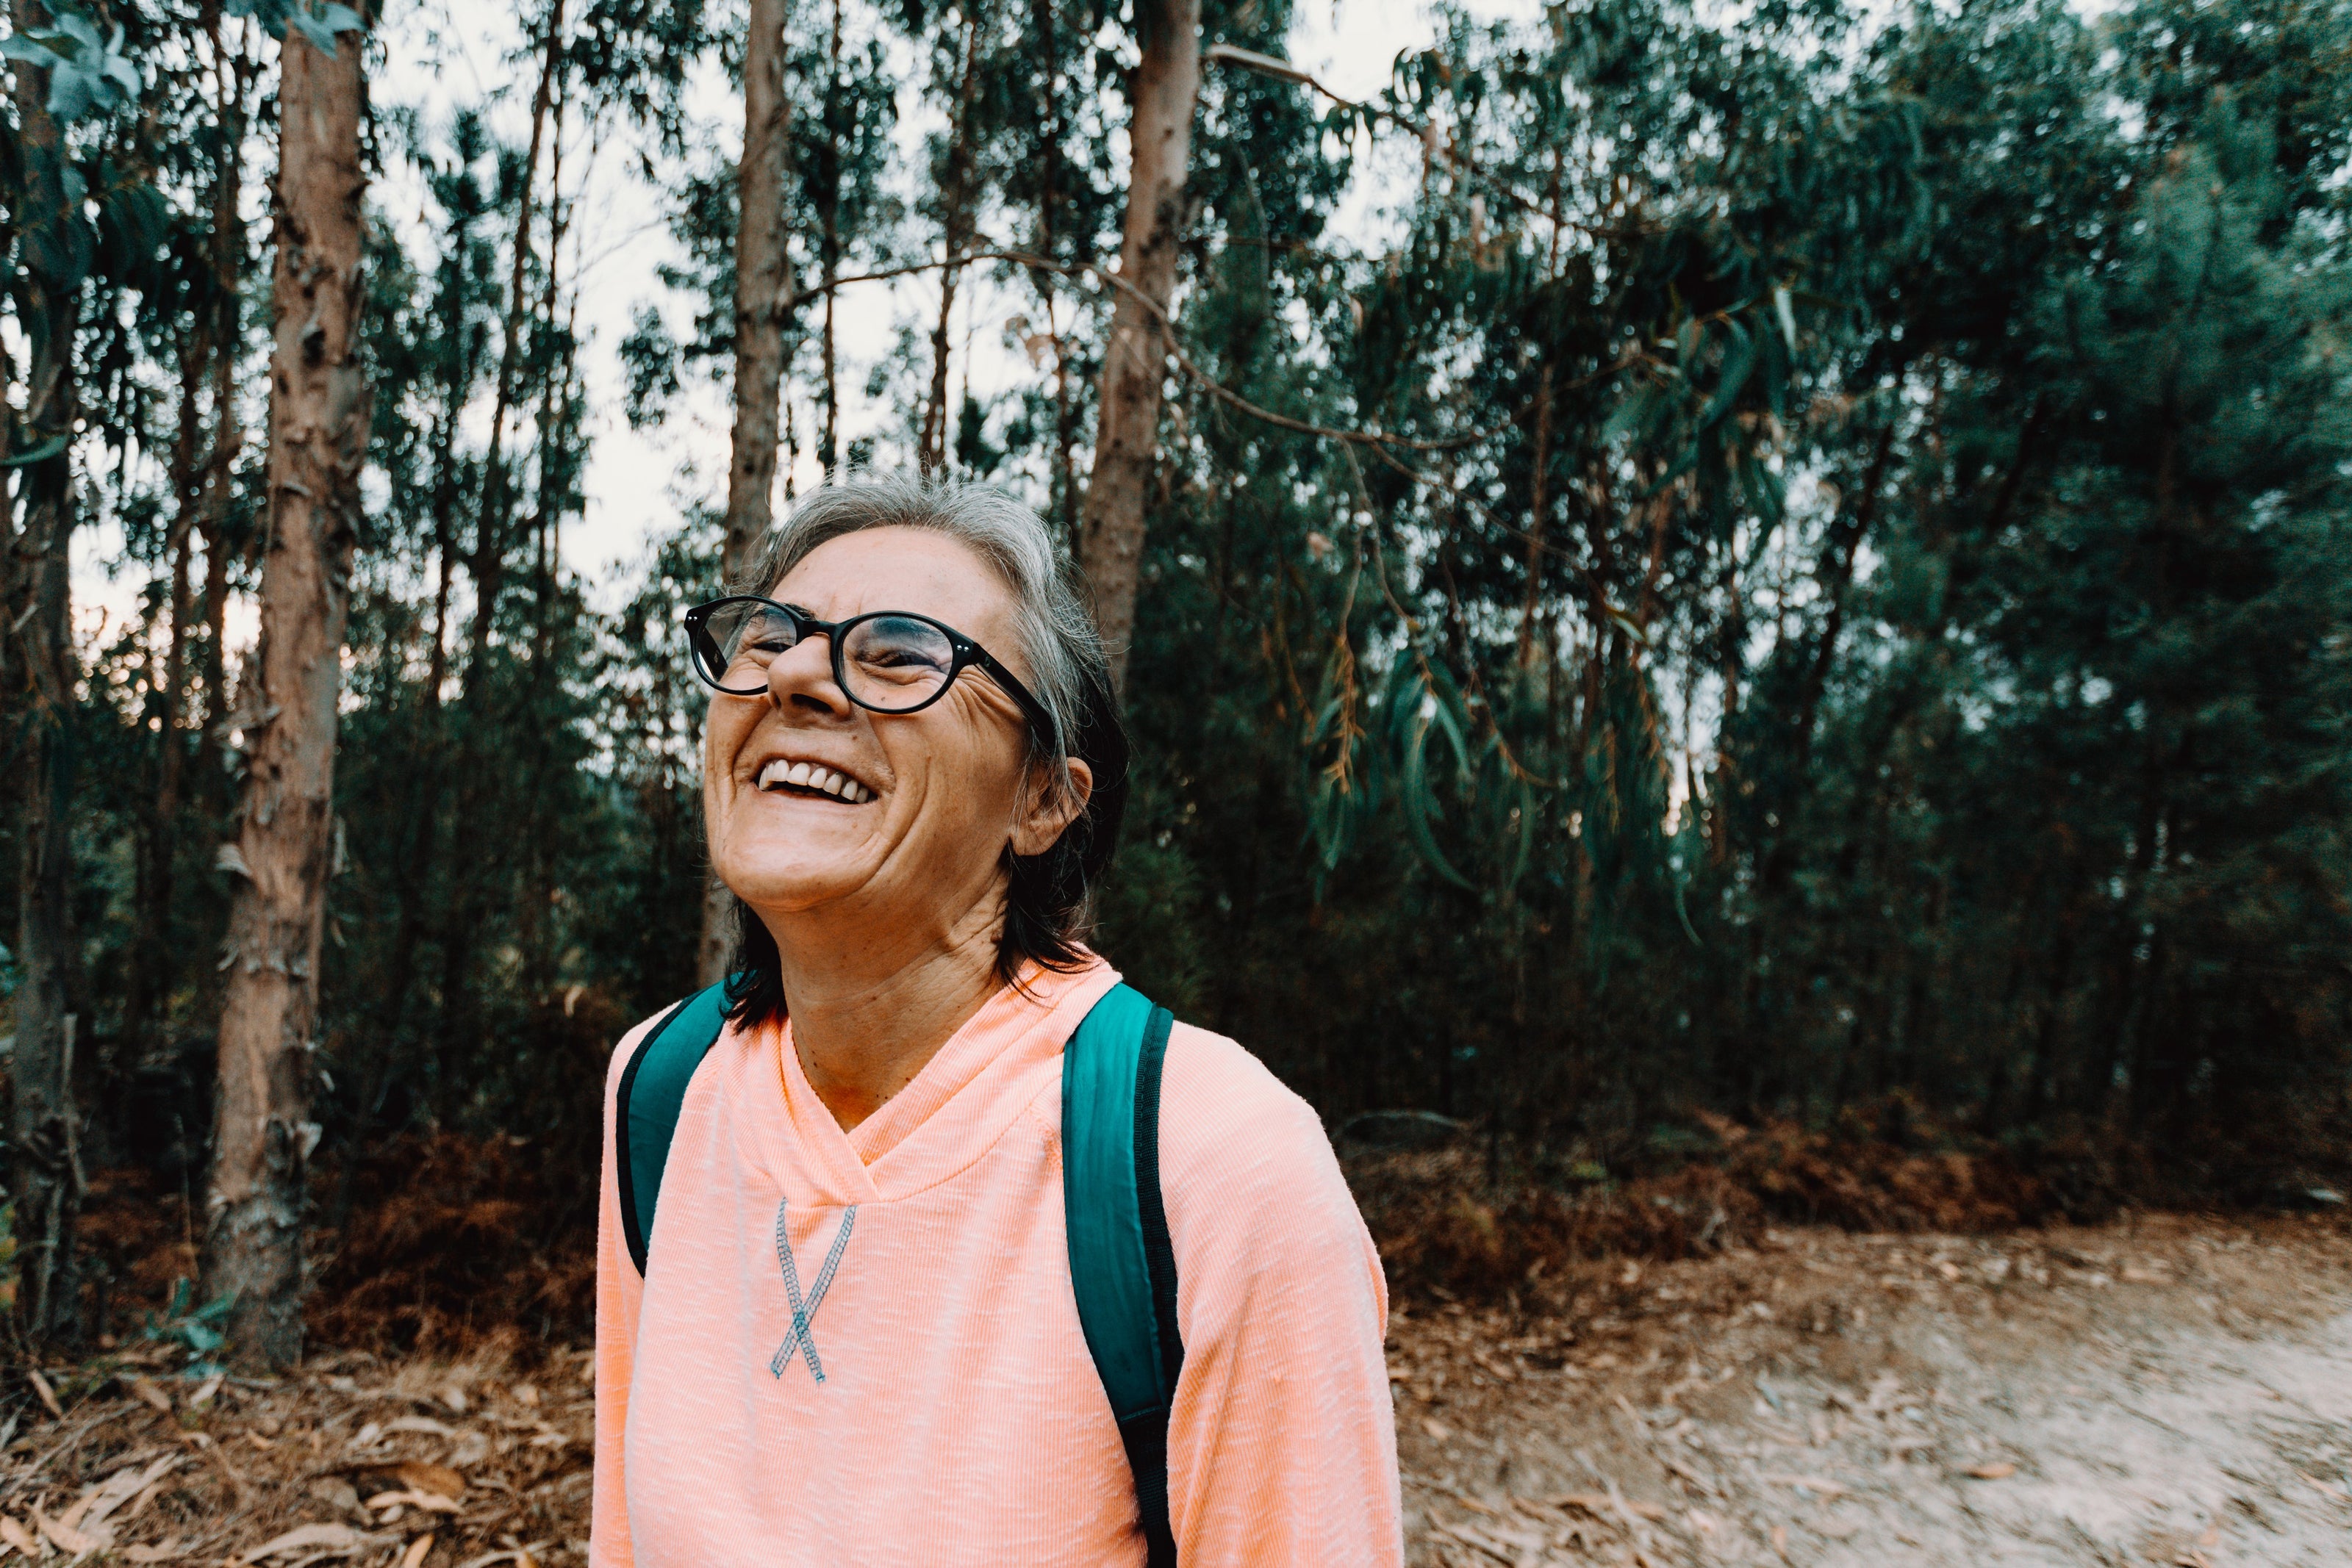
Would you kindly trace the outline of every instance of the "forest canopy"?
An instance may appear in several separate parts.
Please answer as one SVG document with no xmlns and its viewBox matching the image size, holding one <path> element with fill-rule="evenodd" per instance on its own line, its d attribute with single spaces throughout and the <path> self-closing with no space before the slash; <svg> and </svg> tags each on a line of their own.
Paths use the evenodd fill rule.
<svg viewBox="0 0 2352 1568">
<path fill-rule="evenodd" d="M 479 107 L 433 117 L 394 98 L 383 16 L 310 0 L 15 2 L 0 152 L 5 536 L 0 542 L 0 836 L 20 888 L 1 980 L 15 1021 L 11 1191 L 32 1333 L 84 1332 L 71 1238 L 89 1172 L 132 1165 L 187 1196 L 244 1115 L 283 1231 L 342 1225 L 369 1160 L 458 1134 L 542 1171 L 541 1239 L 591 1224 L 603 1064 L 618 1034 L 711 973 L 695 687 L 677 628 L 809 473 L 914 472 L 1008 487 L 1065 533 L 1121 647 L 1137 785 L 1095 942 L 1144 990 L 1256 1051 L 1330 1119 L 1407 1108 L 1478 1123 L 1543 1170 L 1630 1169 L 1700 1113 L 1821 1125 L 1892 1106 L 1999 1145 L 2154 1149 L 2182 1189 L 2260 1197 L 2340 1149 L 2352 1004 L 2347 704 L 2352 697 L 2352 6 L 2340 0 L 1967 0 L 1937 5 L 1565 3 L 1504 23 L 1448 6 L 1374 96 L 1346 99 L 1290 64 L 1287 1 L 529 0 L 511 70 L 527 140 Z M 289 706 L 260 675 L 257 614 L 274 650 L 305 626 L 338 654 L 303 665 L 332 781 L 287 861 L 309 889 L 265 1110 L 222 1099 L 268 865 L 255 863 Z M 713 385 L 735 400 L 729 496 L 662 520 L 621 591 L 565 564 L 600 431 L 649 423 Z M 583 369 L 580 167 L 618 146 L 647 172 L 678 257 L 623 340 L 624 395 L 600 400 Z M 347 107 L 353 261 L 320 271 L 286 110 L 297 89 Z M 878 361 L 851 365 L 839 322 L 877 275 L 923 277 L 929 305 Z M 70 553 L 86 529 L 139 613 L 78 618 Z M 323 528 L 308 601 L 287 599 L 289 507 Z M 311 479 L 283 465 L 328 443 L 290 411 L 317 406 L 349 436 Z M 1138 163 L 1129 120 L 1156 114 L 1182 133 Z M 425 198 L 397 223 L 362 192 L 398 178 Z M 848 397 L 886 409 L 880 427 L 844 434 Z M 337 373 L 305 404 L 288 365 Z M 722 128 L 693 82 L 730 82 Z M 1019 312 L 974 322 L 982 284 Z M 995 393 L 972 356 L 1026 372 Z"/>
</svg>

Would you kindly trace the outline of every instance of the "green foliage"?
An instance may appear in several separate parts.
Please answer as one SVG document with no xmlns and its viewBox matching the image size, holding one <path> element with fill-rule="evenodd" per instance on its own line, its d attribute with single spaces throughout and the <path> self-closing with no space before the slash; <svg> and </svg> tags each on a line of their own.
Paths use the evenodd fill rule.
<svg viewBox="0 0 2352 1568">
<path fill-rule="evenodd" d="M 1451 9 L 1370 102 L 1346 105 L 1227 63 L 1205 67 L 1181 243 L 1181 375 L 1162 427 L 1128 698 L 1140 770 L 1097 940 L 1139 985 L 1253 1048 L 1328 1113 L 1425 1106 L 1549 1142 L 1564 1169 L 1603 1170 L 1693 1107 L 1814 1118 L 1891 1093 L 2026 1145 L 2088 1132 L 2168 1140 L 2194 1181 L 2255 1192 L 2290 1162 L 2239 1135 L 2340 1110 L 2352 1040 L 2350 405 L 2347 394 L 2345 0 L 2141 0 L 2093 19 L 2052 0 L 1722 8 L 1636 0 L 1489 25 Z M 374 147 L 420 190 L 419 234 L 375 227 L 364 350 L 377 389 L 366 542 L 353 591 L 320 1052 L 328 1137 L 365 1146 L 420 1126 L 528 1136 L 545 1159 L 586 1169 L 611 1040 L 690 984 L 702 881 L 698 695 L 675 653 L 676 614 L 715 586 L 718 520 L 693 507 L 647 547 L 615 609 L 560 566 L 595 432 L 569 261 L 543 198 L 519 247 L 527 160 L 473 111 L 436 119 L 379 103 Z M 7 461 L 29 474 L 68 451 L 96 473 L 148 617 L 84 642 L 75 852 L 103 1141 L 209 1032 L 226 873 L 214 870 L 236 726 L 219 604 L 253 586 L 263 478 L 254 445 L 211 442 L 261 417 L 258 235 L 215 233 L 213 193 L 267 82 L 233 60 L 192 65 L 184 19 L 123 8 L 115 42 L 59 28 L 11 47 L 53 73 L 100 72 L 50 164 L 6 138 L 16 321 L 43 331 L 36 286 L 72 290 L 89 428 L 65 448 L 11 412 Z M 930 319 L 875 365 L 828 360 L 826 279 L 940 260 L 952 226 L 1055 264 L 991 267 L 1029 384 L 993 400 L 950 380 L 946 468 L 1009 486 L 1076 531 L 1107 309 L 1081 270 L 1118 254 L 1120 17 L 1095 4 L 945 11 L 830 0 L 796 10 L 785 84 L 793 105 L 787 446 L 836 469 L 908 463 L 933 377 Z M 670 204 L 678 258 L 621 344 L 628 420 L 657 424 L 697 381 L 726 383 L 734 328 L 732 134 L 694 121 L 683 84 L 731 26 L 691 5 L 599 0 L 546 52 L 573 125 L 627 126 Z M 1204 39 L 1285 55 L 1286 6 L 1209 5 Z M 828 413 L 861 373 L 897 426 L 835 449 Z M 920 148 L 896 120 L 909 61 L 942 122 Z M 225 340 L 241 389 L 224 404 L 185 371 Z M 352 12 L 281 8 L 281 26 L 349 35 Z M 168 762 L 188 780 L 169 814 L 153 806 Z M 150 1014 L 116 1001 L 161 976 Z"/>
<path fill-rule="evenodd" d="M 330 57 L 335 57 L 339 34 L 365 31 L 369 24 L 360 13 L 333 0 L 226 0 L 224 8 L 227 15 L 250 17 L 259 23 L 269 37 L 282 41 L 291 29 Z"/>
<path fill-rule="evenodd" d="M 50 73 L 47 111 L 66 124 L 124 108 L 135 101 L 142 85 L 135 64 L 121 53 L 126 29 L 116 25 L 110 38 L 102 37 L 96 24 L 74 9 L 59 9 L 51 27 L 28 29 L 0 39 L 0 57 L 46 69 Z"/>
<path fill-rule="evenodd" d="M 226 1342 L 221 1327 L 234 1306 L 234 1297 L 223 1297 L 199 1306 L 194 1305 L 194 1281 L 184 1277 L 175 1280 L 163 1313 L 150 1312 L 144 1316 L 140 1336 L 148 1343 L 173 1346 L 189 1358 L 182 1375 L 191 1377 L 209 1377 L 225 1370 L 212 1359 Z"/>
</svg>

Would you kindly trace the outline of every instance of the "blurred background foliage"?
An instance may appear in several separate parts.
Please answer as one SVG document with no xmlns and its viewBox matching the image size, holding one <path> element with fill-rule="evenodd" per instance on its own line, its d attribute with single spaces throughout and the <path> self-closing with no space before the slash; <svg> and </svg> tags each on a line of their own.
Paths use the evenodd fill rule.
<svg viewBox="0 0 2352 1568">
<path fill-rule="evenodd" d="M 1097 943 L 1142 988 L 1258 1052 L 1333 1120 L 1409 1107 L 1478 1123 L 1536 1166 L 1588 1177 L 1654 1160 L 1699 1112 L 1819 1127 L 1887 1104 L 2019 1156 L 2134 1149 L 2169 1190 L 2253 1197 L 2315 1180 L 2339 1153 L 2347 1087 L 2352 569 L 2346 286 L 2352 281 L 2352 9 L 2341 0 L 2140 0 L 2095 16 L 2044 0 L 1907 5 L 1611 0 L 1498 26 L 1454 11 L 1368 103 L 1213 59 L 1196 121 L 1177 334 L 1127 697 L 1141 771 Z M 684 0 L 535 1 L 528 30 L 551 127 L 627 126 L 669 177 L 689 334 L 638 313 L 624 411 L 588 407 L 562 201 L 474 115 L 438 124 L 379 102 L 371 156 L 422 177 L 428 236 L 378 226 L 367 336 L 378 392 L 369 522 L 352 606 L 324 989 L 322 1226 L 344 1222 L 366 1161 L 456 1134 L 499 1142 L 546 1239 L 590 1223 L 602 1062 L 621 1030 L 691 987 L 701 877 L 697 693 L 680 654 L 677 612 L 716 588 L 719 522 L 700 513 L 652 546 L 623 608 L 599 612 L 559 556 L 599 417 L 656 420 L 687 384 L 730 371 L 734 191 L 684 96 L 693 62 L 740 53 L 737 20 Z M 63 155 L 89 193 L 78 268 L 79 473 L 148 610 L 70 648 L 74 954 L 88 1156 L 193 1184 L 203 1159 L 238 697 L 229 605 L 256 583 L 267 227 L 250 223 L 273 47 L 215 10 L 131 1 L 89 12 L 143 78 L 137 101 L 76 106 Z M 1121 206 L 1115 6 L 800 0 L 788 67 L 793 127 L 787 443 L 847 471 L 912 464 L 932 361 L 919 336 L 874 373 L 904 428 L 841 442 L 827 279 L 939 258 L 944 234 L 1076 266 L 1115 255 Z M 1074 530 L 1108 307 L 1081 273 L 985 263 L 1035 300 L 1009 338 L 1034 382 L 955 407 L 945 474 L 1007 486 Z M 0 141 L 17 322 L 42 267 L 20 112 Z M 1279 57 L 1290 26 L 1282 0 L 1210 0 L 1205 39 Z M 912 60 L 945 122 L 908 168 L 890 60 Z M 1394 213 L 1372 245 L 1333 225 L 1366 158 Z M 39 705 L 16 649 L 1 671 L 12 749 Z"/>
</svg>

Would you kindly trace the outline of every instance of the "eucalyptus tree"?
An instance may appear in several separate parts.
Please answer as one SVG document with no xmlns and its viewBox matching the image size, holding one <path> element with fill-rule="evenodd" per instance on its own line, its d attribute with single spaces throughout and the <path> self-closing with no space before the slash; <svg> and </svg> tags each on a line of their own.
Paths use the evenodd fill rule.
<svg viewBox="0 0 2352 1568">
<path fill-rule="evenodd" d="M 262 569 L 260 640 L 245 681 L 237 726 L 246 776 L 234 846 L 238 878 L 225 949 L 219 1093 L 208 1191 L 204 1264 L 205 1299 L 228 1299 L 226 1333 L 233 1354 L 252 1364 L 289 1367 L 301 1356 L 306 1167 L 320 1132 L 311 1114 L 324 909 L 334 855 L 334 767 L 344 632 L 353 558 L 361 528 L 360 478 L 372 431 L 372 394 L 359 346 L 365 285 L 360 127 L 365 93 L 361 15 L 332 5 L 274 16 L 281 42 L 268 487 L 268 544 Z"/>
<path fill-rule="evenodd" d="M 1123 685 L 1132 634 L 1146 522 L 1146 496 L 1158 446 L 1170 321 L 1184 214 L 1183 196 L 1201 73 L 1199 0 L 1139 0 L 1133 11 L 1141 57 L 1129 77 L 1129 168 L 1126 217 L 1110 325 L 1103 357 L 1093 466 L 1087 481 L 1077 547 L 1116 681 Z"/>
<path fill-rule="evenodd" d="M 782 0 L 750 0 L 742 59 L 744 131 L 736 179 L 733 316 L 734 404 L 722 568 L 730 577 L 771 525 L 777 462 L 786 321 L 793 304 L 788 256 L 787 183 L 792 101 L 785 81 L 787 8 Z"/>
</svg>

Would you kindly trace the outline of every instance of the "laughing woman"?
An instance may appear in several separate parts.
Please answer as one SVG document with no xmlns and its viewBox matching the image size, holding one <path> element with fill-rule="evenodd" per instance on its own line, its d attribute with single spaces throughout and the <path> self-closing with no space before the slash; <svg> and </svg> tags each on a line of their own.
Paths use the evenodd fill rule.
<svg viewBox="0 0 2352 1568">
<path fill-rule="evenodd" d="M 593 1563 L 686 1568 L 942 1564 L 1397 1564 L 1402 1552 L 1380 1264 L 1315 1114 L 1240 1046 L 1156 1010 L 1079 940 L 1126 800 L 1126 749 L 1098 639 L 1039 518 L 996 492 L 877 482 L 819 490 L 776 531 L 746 579 L 687 618 L 695 671 L 711 689 L 704 758 L 709 849 L 741 919 L 733 979 L 643 1024 L 620 1043 L 609 1080 L 600 1231 Z"/>
</svg>

